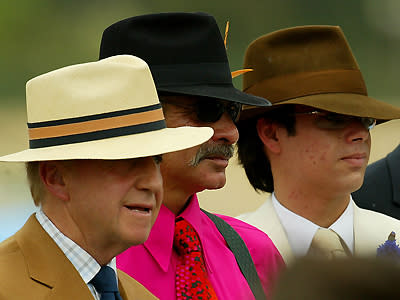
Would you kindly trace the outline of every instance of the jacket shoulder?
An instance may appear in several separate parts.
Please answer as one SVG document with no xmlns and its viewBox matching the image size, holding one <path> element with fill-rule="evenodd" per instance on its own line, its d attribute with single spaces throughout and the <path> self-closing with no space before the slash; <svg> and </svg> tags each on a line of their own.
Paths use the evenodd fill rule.
<svg viewBox="0 0 400 300">
<path fill-rule="evenodd" d="M 381 230 L 383 228 L 391 228 L 392 232 L 397 230 L 400 235 L 400 221 L 394 218 L 381 213 L 357 207 L 356 209 L 359 217 L 362 221 L 365 227 L 376 228 L 377 230 Z"/>
<path fill-rule="evenodd" d="M 225 221 L 238 233 L 245 243 L 257 267 L 258 264 L 264 265 L 268 264 L 271 269 L 278 270 L 284 264 L 281 256 L 275 245 L 267 234 L 254 226 L 232 217 L 219 215 Z"/>
<path fill-rule="evenodd" d="M 9 300 L 18 299 L 27 299 L 32 296 L 32 292 L 35 295 L 46 295 L 48 292 L 48 288 L 38 284 L 29 277 L 26 261 L 15 236 L 12 236 L 1 243 L 0 244 L 0 299 L 5 299 Z"/>
<path fill-rule="evenodd" d="M 262 231 L 254 226 L 236 218 L 223 215 L 217 215 L 221 218 L 226 222 L 238 233 L 248 246 L 248 247 L 253 245 L 256 247 L 268 247 L 274 244 L 272 242 L 267 234 Z"/>
<path fill-rule="evenodd" d="M 371 255 L 376 255 L 376 251 L 377 247 L 385 242 L 392 231 L 396 233 L 399 237 L 400 233 L 400 221 L 386 215 L 376 212 L 360 208 L 355 205 L 354 216 L 354 234 L 356 251 L 360 254 Z"/>
</svg>

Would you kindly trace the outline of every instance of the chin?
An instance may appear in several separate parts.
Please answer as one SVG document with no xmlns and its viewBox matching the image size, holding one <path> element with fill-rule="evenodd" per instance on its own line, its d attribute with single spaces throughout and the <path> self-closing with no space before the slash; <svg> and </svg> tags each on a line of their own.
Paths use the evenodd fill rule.
<svg viewBox="0 0 400 300">
<path fill-rule="evenodd" d="M 351 182 L 352 184 L 348 186 L 348 189 L 349 193 L 352 193 L 356 191 L 361 188 L 361 187 L 363 183 L 363 178 L 358 178 L 360 179 L 354 180 Z"/>
<path fill-rule="evenodd" d="M 212 190 L 219 189 L 224 187 L 226 183 L 226 178 L 224 174 L 223 178 L 219 178 L 214 180 L 208 180 L 208 184 L 206 184 L 204 185 L 204 189 Z"/>
<path fill-rule="evenodd" d="M 186 186 L 192 186 L 192 192 L 197 193 L 206 190 L 212 190 L 219 189 L 225 186 L 226 180 L 225 171 L 219 171 L 201 170 L 201 172 L 196 172 L 190 181 L 186 182 Z"/>
<path fill-rule="evenodd" d="M 135 246 L 141 244 L 142 244 L 148 239 L 150 232 L 151 228 L 145 230 L 144 229 L 139 232 L 137 231 L 130 234 L 129 243 L 128 249 L 131 246 Z"/>
</svg>

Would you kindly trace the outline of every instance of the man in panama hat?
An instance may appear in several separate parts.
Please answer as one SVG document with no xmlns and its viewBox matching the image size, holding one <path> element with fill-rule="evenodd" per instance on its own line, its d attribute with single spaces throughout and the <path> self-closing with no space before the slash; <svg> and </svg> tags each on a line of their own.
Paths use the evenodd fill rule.
<svg viewBox="0 0 400 300">
<path fill-rule="evenodd" d="M 0 244 L 0 299 L 94 299 L 156 299 L 143 286 L 121 271 L 116 272 L 115 256 L 132 245 L 143 243 L 147 238 L 159 211 L 162 199 L 162 180 L 159 168 L 161 154 L 194 146 L 206 141 L 212 134 L 212 129 L 185 127 L 172 129 L 167 128 L 149 68 L 143 60 L 133 56 L 121 55 L 99 61 L 65 67 L 34 78 L 26 84 L 29 149 L 1 157 L 0 161 L 17 162 L 26 162 L 28 180 L 33 198 L 39 209 L 18 232 Z"/>
<path fill-rule="evenodd" d="M 244 92 L 268 98 L 273 104 L 269 110 L 249 106 L 244 109 L 239 127 L 238 155 L 250 182 L 256 190 L 273 193 L 257 211 L 241 215 L 241 219 L 259 228 L 269 235 L 288 264 L 294 257 L 309 255 L 328 257 L 345 257 L 351 255 L 376 255 L 376 250 L 391 232 L 400 230 L 400 224 L 397 220 L 357 207 L 351 198 L 351 193 L 361 186 L 369 157 L 371 141 L 369 131 L 376 123 L 400 117 L 400 109 L 368 97 L 362 74 L 340 27 L 334 26 L 304 26 L 280 30 L 260 37 L 250 44 L 245 55 L 245 68 L 252 68 L 253 72 L 245 73 L 243 80 Z"/>
<path fill-rule="evenodd" d="M 121 54 L 131 54 L 142 58 L 149 64 L 164 111 L 168 128 L 185 125 L 198 126 L 210 126 L 215 130 L 211 139 L 199 147 L 163 156 L 163 162 L 160 166 L 164 181 L 164 198 L 160 213 L 147 241 L 142 245 L 132 247 L 117 257 L 117 265 L 140 282 L 157 296 L 163 299 L 180 299 L 188 294 L 205 297 L 199 290 L 204 291 L 207 297 L 225 299 L 254 299 L 250 281 L 246 280 L 232 251 L 212 220 L 200 208 L 196 194 L 206 189 L 218 189 L 223 187 L 226 181 L 225 170 L 234 151 L 233 145 L 239 139 L 236 124 L 242 104 L 265 106 L 270 105 L 265 99 L 244 93 L 234 88 L 225 48 L 216 20 L 206 13 L 161 13 L 133 17 L 112 24 L 103 33 L 100 51 L 100 58 Z M 241 237 L 245 242 L 256 267 L 254 279 L 259 275 L 262 285 L 261 290 L 268 292 L 273 278 L 282 264 L 282 259 L 274 246 L 266 235 L 252 226 L 226 216 L 221 216 Z M 203 261 L 200 286 L 195 276 L 181 276 L 181 268 L 185 269 L 184 252 L 179 250 L 181 236 L 188 230 L 202 245 L 196 245 Z"/>
</svg>

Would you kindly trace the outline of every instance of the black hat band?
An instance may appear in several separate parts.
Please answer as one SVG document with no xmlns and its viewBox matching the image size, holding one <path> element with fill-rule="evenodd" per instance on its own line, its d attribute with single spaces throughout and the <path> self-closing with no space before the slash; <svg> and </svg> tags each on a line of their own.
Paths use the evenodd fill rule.
<svg viewBox="0 0 400 300">
<path fill-rule="evenodd" d="M 194 64 L 184 64 L 162 65 L 154 65 L 150 67 L 157 88 L 169 86 L 179 86 L 205 84 L 227 84 L 232 85 L 232 79 L 230 69 L 228 63 L 198 63 Z"/>
</svg>

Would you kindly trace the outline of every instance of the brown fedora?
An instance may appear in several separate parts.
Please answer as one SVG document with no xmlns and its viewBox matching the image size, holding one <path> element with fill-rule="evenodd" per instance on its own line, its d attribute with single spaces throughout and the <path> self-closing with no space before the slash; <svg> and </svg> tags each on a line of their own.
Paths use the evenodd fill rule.
<svg viewBox="0 0 400 300">
<path fill-rule="evenodd" d="M 243 92 L 269 99 L 273 106 L 284 104 L 301 104 L 332 112 L 363 117 L 372 117 L 382 121 L 400 118 L 400 108 L 368 97 L 366 86 L 357 62 L 343 33 L 339 26 L 301 26 L 281 30 L 262 36 L 252 42 L 246 50 L 244 68 L 249 68 L 254 70 L 243 75 Z M 250 118 L 272 108 L 264 108 L 246 105 L 243 109 L 242 118 Z"/>
</svg>

